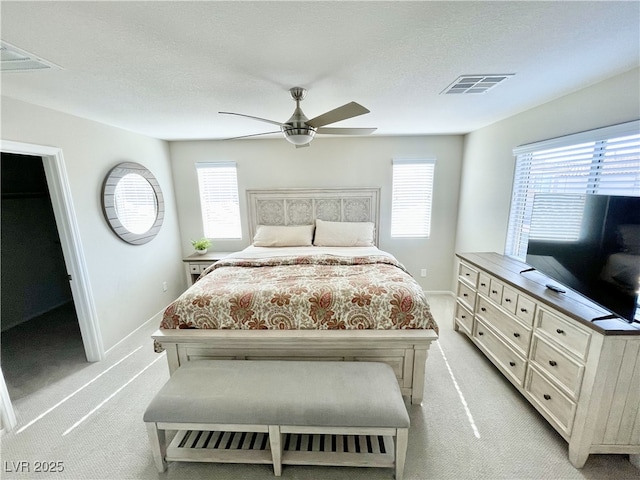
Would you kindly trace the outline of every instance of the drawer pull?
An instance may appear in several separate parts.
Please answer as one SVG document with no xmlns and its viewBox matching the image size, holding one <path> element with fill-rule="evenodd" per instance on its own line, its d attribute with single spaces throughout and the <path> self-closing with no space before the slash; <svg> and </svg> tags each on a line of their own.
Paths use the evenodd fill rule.
<svg viewBox="0 0 640 480">
<path fill-rule="evenodd" d="M 479 284 L 482 286 L 483 287 L 487 286 L 486 285 L 486 283 L 483 282 Z"/>
<path fill-rule="evenodd" d="M 520 311 L 524 313 L 527 313 L 527 309 L 525 308 L 521 308 Z"/>
<path fill-rule="evenodd" d="M 466 297 L 469 295 L 467 293 L 463 293 L 463 296 Z"/>
<path fill-rule="evenodd" d="M 481 307 L 480 310 L 484 312 L 486 312 L 486 308 L 485 307 Z"/>
<path fill-rule="evenodd" d="M 511 362 L 510 360 L 509 365 L 513 367 L 516 366 L 516 363 L 512 361 Z"/>
<path fill-rule="evenodd" d="M 505 302 L 510 303 L 512 300 L 509 298 L 505 298 Z"/>
<path fill-rule="evenodd" d="M 513 334 L 515 338 L 519 338 L 520 336 L 520 334 L 516 332 L 513 333 L 515 334 Z"/>
<path fill-rule="evenodd" d="M 551 396 L 547 394 L 544 394 L 543 396 L 545 400 L 550 400 L 551 398 Z"/>
<path fill-rule="evenodd" d="M 484 332 L 480 331 L 478 333 L 479 337 L 480 336 L 484 335 Z"/>
<path fill-rule="evenodd" d="M 496 290 L 492 290 L 493 295 L 494 294 L 497 294 L 499 292 Z"/>
<path fill-rule="evenodd" d="M 465 273 L 465 276 L 470 276 L 470 274 L 469 273 Z"/>
<path fill-rule="evenodd" d="M 555 367 L 557 364 L 557 362 L 553 360 L 550 360 L 549 363 L 550 366 Z"/>
<path fill-rule="evenodd" d="M 564 330 L 560 329 L 556 329 L 556 332 L 559 334 L 563 334 L 565 333 Z"/>
<path fill-rule="evenodd" d="M 466 318 L 466 315 L 461 315 L 461 318 L 464 319 Z"/>
</svg>

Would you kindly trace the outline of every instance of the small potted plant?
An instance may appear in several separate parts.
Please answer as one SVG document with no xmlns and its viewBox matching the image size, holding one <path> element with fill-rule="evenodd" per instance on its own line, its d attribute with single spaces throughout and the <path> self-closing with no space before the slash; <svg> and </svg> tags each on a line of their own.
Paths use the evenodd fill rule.
<svg viewBox="0 0 640 480">
<path fill-rule="evenodd" d="M 201 239 L 191 241 L 192 244 L 197 253 L 202 254 L 203 254 L 207 253 L 207 249 L 211 246 L 211 242 L 209 239 L 205 238 L 201 238 Z"/>
</svg>

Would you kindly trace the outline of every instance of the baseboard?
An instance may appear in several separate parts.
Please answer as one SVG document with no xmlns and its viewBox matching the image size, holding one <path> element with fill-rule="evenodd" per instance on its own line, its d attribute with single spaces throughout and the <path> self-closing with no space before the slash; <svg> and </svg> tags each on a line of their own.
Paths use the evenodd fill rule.
<svg viewBox="0 0 640 480">
<path fill-rule="evenodd" d="M 147 326 L 151 322 L 155 322 L 159 326 L 164 312 L 167 307 L 163 307 L 163 308 L 146 321 L 123 338 L 107 350 L 105 351 L 105 355 L 107 355 L 119 345 L 141 329 Z"/>
<path fill-rule="evenodd" d="M 28 322 L 34 319 L 46 314 L 67 304 L 73 302 L 73 299 L 66 299 L 62 301 L 46 308 L 42 310 L 31 314 L 27 317 L 18 321 L 17 323 L 10 324 L 7 326 L 3 325 L 1 331 L 5 331 Z"/>
<path fill-rule="evenodd" d="M 455 294 L 451 291 L 425 291 L 427 290 L 423 291 L 425 294 L 426 295 L 446 295 L 455 298 Z"/>
</svg>

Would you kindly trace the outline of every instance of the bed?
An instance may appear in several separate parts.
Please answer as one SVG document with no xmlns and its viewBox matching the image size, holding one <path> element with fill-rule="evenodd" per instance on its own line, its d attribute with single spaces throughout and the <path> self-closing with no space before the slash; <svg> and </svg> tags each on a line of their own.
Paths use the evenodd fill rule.
<svg viewBox="0 0 640 480">
<path fill-rule="evenodd" d="M 421 287 L 392 255 L 377 248 L 378 232 L 378 189 L 287 189 L 289 190 L 248 191 L 249 229 L 252 245 L 215 263 L 205 270 L 196 282 L 165 310 L 160 328 L 153 336 L 157 349 L 166 351 L 171 374 L 184 362 L 211 358 L 246 360 L 265 359 L 359 361 L 382 361 L 393 367 L 403 395 L 409 396 L 412 404 L 420 404 L 423 396 L 426 358 L 430 344 L 438 338 L 438 328 Z"/>
</svg>

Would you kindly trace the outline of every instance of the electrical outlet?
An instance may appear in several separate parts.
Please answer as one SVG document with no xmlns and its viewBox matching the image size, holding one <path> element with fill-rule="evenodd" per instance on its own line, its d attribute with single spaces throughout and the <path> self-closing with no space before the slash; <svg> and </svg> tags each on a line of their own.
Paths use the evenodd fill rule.
<svg viewBox="0 0 640 480">
<path fill-rule="evenodd" d="M 163 292 L 166 292 L 168 288 L 167 283 L 166 281 L 162 283 L 162 286 Z"/>
<path fill-rule="evenodd" d="M 422 268 L 420 273 L 421 277 L 426 277 L 427 275 L 427 270 L 426 268 Z"/>
</svg>

